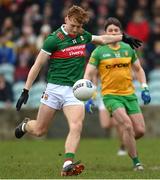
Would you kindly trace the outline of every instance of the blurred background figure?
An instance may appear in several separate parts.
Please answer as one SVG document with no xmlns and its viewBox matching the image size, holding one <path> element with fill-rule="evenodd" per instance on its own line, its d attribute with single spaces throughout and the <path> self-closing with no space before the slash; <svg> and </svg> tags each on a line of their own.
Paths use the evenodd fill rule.
<svg viewBox="0 0 160 180">
<path fill-rule="evenodd" d="M 0 107 L 3 108 L 7 108 L 5 109 L 12 107 L 13 99 L 13 91 L 10 83 L 6 81 L 6 80 L 3 74 L 0 74 Z"/>
<path fill-rule="evenodd" d="M 46 24 L 42 25 L 42 26 L 40 30 L 40 33 L 37 38 L 36 42 L 36 46 L 38 50 L 40 50 L 44 41 L 46 38 L 51 32 L 51 28 L 49 24 Z"/>
<path fill-rule="evenodd" d="M 4 33 L 0 35 L 0 64 L 4 63 L 8 63 L 14 65 L 16 61 L 15 43 L 11 40 L 11 36 L 10 32 L 4 32 Z"/>
</svg>

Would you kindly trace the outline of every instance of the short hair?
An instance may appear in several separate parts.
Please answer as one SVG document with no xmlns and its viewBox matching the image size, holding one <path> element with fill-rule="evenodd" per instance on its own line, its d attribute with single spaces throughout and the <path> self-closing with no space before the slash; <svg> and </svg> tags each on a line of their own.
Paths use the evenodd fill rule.
<svg viewBox="0 0 160 180">
<path fill-rule="evenodd" d="M 73 6 L 69 8 L 67 14 L 65 15 L 69 17 L 67 18 L 71 18 L 74 17 L 78 23 L 83 24 L 87 23 L 89 20 L 89 13 L 83 9 L 83 8 L 79 6 L 73 5 Z"/>
<path fill-rule="evenodd" d="M 110 18 L 107 18 L 105 26 L 104 30 L 105 28 L 105 32 L 106 30 L 108 27 L 108 26 L 113 24 L 114 25 L 120 28 L 121 31 L 122 29 L 122 24 L 121 23 L 117 18 L 113 17 L 108 17 Z"/>
</svg>

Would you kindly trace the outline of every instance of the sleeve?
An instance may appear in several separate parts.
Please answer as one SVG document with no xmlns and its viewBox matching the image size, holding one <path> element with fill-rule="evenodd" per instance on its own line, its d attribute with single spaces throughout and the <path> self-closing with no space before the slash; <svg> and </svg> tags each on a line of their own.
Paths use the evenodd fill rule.
<svg viewBox="0 0 160 180">
<path fill-rule="evenodd" d="M 86 42 L 87 43 L 91 42 L 92 38 L 92 34 L 87 31 L 84 31 L 84 35 Z"/>
<path fill-rule="evenodd" d="M 57 41 L 55 36 L 51 34 L 51 35 L 48 36 L 45 40 L 43 44 L 42 49 L 44 51 L 49 55 L 51 55 L 53 51 L 55 51 L 57 47 Z"/>
<path fill-rule="evenodd" d="M 89 60 L 89 64 L 91 64 L 97 67 L 99 65 L 99 61 L 98 48 L 96 48 L 92 53 Z"/>
<path fill-rule="evenodd" d="M 136 51 L 132 49 L 132 56 L 131 63 L 133 64 L 138 58 Z"/>
</svg>

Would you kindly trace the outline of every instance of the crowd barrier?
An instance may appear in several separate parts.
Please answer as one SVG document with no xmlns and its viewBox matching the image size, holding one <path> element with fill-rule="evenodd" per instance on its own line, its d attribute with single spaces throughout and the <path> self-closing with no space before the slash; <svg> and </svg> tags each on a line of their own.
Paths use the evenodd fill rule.
<svg viewBox="0 0 160 180">
<path fill-rule="evenodd" d="M 0 109 L 0 140 L 3 140 L 10 139 L 8 140 L 15 139 L 14 132 L 15 127 L 25 118 L 23 117 L 29 117 L 33 119 L 35 119 L 37 114 L 38 109 L 22 109 L 22 110 L 18 112 L 14 109 Z M 145 137 L 160 137 L 160 106 L 143 106 L 142 109 L 145 118 L 146 126 L 146 132 Z M 96 108 L 93 114 L 86 114 L 82 133 L 82 137 L 89 137 L 89 138 L 93 137 L 102 138 L 100 137 L 105 137 L 105 133 L 103 129 L 100 126 L 100 124 L 98 118 L 98 111 Z M 48 131 L 47 135 L 43 136 L 42 138 L 65 138 L 68 132 L 68 126 L 67 121 L 62 112 L 60 110 L 59 113 L 58 111 L 54 120 L 51 124 Z M 112 131 L 112 136 L 116 136 L 115 130 Z M 33 137 L 26 135 L 25 134 L 25 138 L 33 138 Z"/>
</svg>

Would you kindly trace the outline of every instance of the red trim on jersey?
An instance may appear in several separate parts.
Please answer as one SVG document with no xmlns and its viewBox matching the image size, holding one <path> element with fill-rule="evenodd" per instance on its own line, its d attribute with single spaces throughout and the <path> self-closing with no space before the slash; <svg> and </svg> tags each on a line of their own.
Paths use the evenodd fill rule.
<svg viewBox="0 0 160 180">
<path fill-rule="evenodd" d="M 72 38 L 76 38 L 77 35 L 73 34 L 68 34 L 68 36 Z"/>
<path fill-rule="evenodd" d="M 60 32 L 58 32 L 57 35 L 58 38 L 62 40 L 64 40 L 64 35 Z"/>
<path fill-rule="evenodd" d="M 59 59 L 58 58 L 62 59 L 63 57 L 63 59 L 68 58 L 80 57 L 84 57 L 86 52 L 86 45 L 84 44 L 80 44 L 82 45 L 71 46 L 66 48 L 52 53 L 50 56 L 51 59 L 55 58 Z"/>
</svg>

